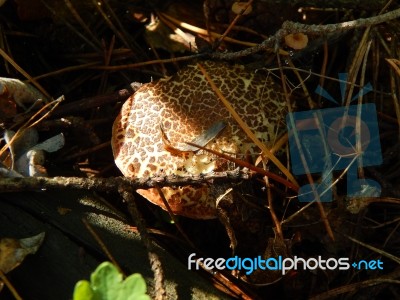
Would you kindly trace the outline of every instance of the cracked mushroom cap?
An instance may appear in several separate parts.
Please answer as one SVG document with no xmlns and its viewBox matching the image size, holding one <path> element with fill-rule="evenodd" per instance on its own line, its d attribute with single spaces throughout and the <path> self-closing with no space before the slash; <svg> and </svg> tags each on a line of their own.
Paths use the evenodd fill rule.
<svg viewBox="0 0 400 300">
<path fill-rule="evenodd" d="M 165 138 L 166 136 L 170 145 L 177 149 L 184 149 L 189 142 L 200 136 L 217 122 L 223 121 L 227 126 L 218 136 L 208 143 L 206 147 L 241 158 L 249 152 L 257 151 L 212 90 L 197 65 L 190 65 L 180 70 L 176 75 L 143 85 L 139 90 L 124 103 L 120 113 L 114 122 L 112 134 L 112 147 L 116 165 L 126 177 L 131 178 L 166 175 L 197 175 L 217 171 L 231 170 L 235 168 L 234 164 L 201 150 L 184 155 L 167 149 Z M 243 66 L 209 61 L 205 61 L 201 64 L 224 95 L 229 100 L 236 111 L 259 138 L 267 144 L 274 140 L 282 127 L 286 111 L 285 101 L 279 87 L 275 85 L 266 72 L 257 72 L 245 70 Z M 175 214 L 197 219 L 210 219 L 216 217 L 215 199 L 226 191 L 212 185 L 203 184 L 199 186 L 166 187 L 162 189 L 170 207 Z M 166 209 L 161 198 L 156 189 L 139 189 L 137 192 L 156 205 Z"/>
</svg>

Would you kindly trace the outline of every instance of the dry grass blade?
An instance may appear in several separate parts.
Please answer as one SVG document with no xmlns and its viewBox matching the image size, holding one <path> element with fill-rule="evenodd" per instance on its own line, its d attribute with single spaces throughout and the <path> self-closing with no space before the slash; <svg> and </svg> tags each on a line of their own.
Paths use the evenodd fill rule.
<svg viewBox="0 0 400 300">
<path fill-rule="evenodd" d="M 16 300 L 22 300 L 22 297 L 20 296 L 15 288 L 2 271 L 1 269 L 0 272 L 0 280 L 3 281 L 10 291 Z"/>
<path fill-rule="evenodd" d="M 300 153 L 300 158 L 306 174 L 308 180 L 311 186 L 312 192 L 313 194 L 323 222 L 327 232 L 332 241 L 336 240 L 335 239 L 332 229 L 323 206 L 321 202 L 315 186 L 304 155 L 296 130 L 292 130 L 294 135 L 297 147 Z M 279 68 L 281 75 L 282 84 L 287 103 L 289 109 L 289 113 L 291 113 L 292 109 L 290 101 L 287 90 L 286 82 L 282 67 L 281 61 L 279 55 L 277 55 L 278 62 L 280 68 Z M 291 127 L 295 129 L 293 115 L 289 114 L 290 117 Z"/>
<path fill-rule="evenodd" d="M 182 22 L 164 13 L 159 13 L 159 15 L 160 19 L 166 23 L 169 23 L 164 21 L 166 20 L 170 21 L 176 25 L 196 33 L 203 35 L 208 35 L 207 30 Z M 251 42 L 241 41 L 233 38 L 227 37 L 223 39 L 228 42 L 232 43 L 249 47 L 253 47 L 257 45 L 257 44 Z M 222 36 L 223 35 L 214 32 L 210 32 L 210 35 L 214 38 L 221 38 Z"/>
<path fill-rule="evenodd" d="M 122 273 L 125 277 L 126 275 L 121 268 L 118 263 L 113 256 L 101 238 L 94 229 L 92 225 L 88 222 L 88 220 L 83 218 L 82 221 L 85 226 L 89 232 L 99 245 L 104 253 L 110 261 L 114 264 L 120 273 Z"/>
<path fill-rule="evenodd" d="M 44 108 L 36 96 L 20 105 L 3 92 L 4 103 L 12 105 L 13 113 L 0 109 L 1 126 L 8 130 L 19 132 L 47 118 L 37 126 L 40 141 L 61 130 L 68 140 L 61 152 L 47 156 L 43 167 L 48 167 L 50 177 L 1 178 L 0 183 L 1 197 L 14 199 L 13 192 L 24 192 L 28 198 L 40 196 L 40 206 L 35 205 L 36 201 L 12 202 L 7 199 L 0 228 L 11 228 L 22 234 L 23 226 L 11 226 L 21 217 L 23 225 L 26 213 L 41 222 L 45 215 L 48 224 L 61 224 L 73 234 L 74 239 L 57 239 L 63 250 L 49 254 L 63 265 L 72 266 L 76 262 L 62 253 L 78 247 L 103 249 L 115 263 L 124 261 L 124 270 L 136 270 L 145 275 L 152 298 L 177 298 L 182 289 L 196 298 L 203 285 L 198 278 L 199 272 L 229 297 L 244 299 L 288 298 L 333 299 L 366 297 L 380 299 L 397 298 L 400 284 L 399 232 L 400 176 L 400 74 L 399 41 L 400 7 L 398 1 L 388 0 L 352 2 L 340 0 L 332 8 L 324 9 L 321 1 L 308 0 L 300 13 L 297 5 L 283 1 L 234 0 L 243 10 L 234 10 L 230 1 L 131 1 L 21 0 L 6 2 L 0 13 L 0 47 L 15 63 L 3 58 L 3 75 L 38 82 L 52 95 L 65 95 L 69 103 L 60 106 L 47 117 L 53 104 Z M 157 103 L 167 94 L 178 101 L 163 102 L 163 106 L 151 106 L 156 113 L 168 108 L 174 116 L 182 111 L 182 123 L 175 118 L 168 125 L 163 115 L 158 121 L 145 124 L 144 129 L 155 129 L 162 153 L 185 162 L 187 156 L 213 163 L 217 169 L 190 175 L 181 167 L 177 175 L 163 175 L 164 171 L 136 177 L 121 177 L 110 151 L 111 127 L 121 106 L 140 87 L 143 94 L 148 87 L 156 86 Z M 289 258 L 289 253 L 305 259 L 319 257 L 323 260 L 347 257 L 351 263 L 368 259 L 384 261 L 384 269 L 365 269 L 331 270 L 320 268 L 310 271 L 299 267 L 277 283 L 270 280 L 267 270 L 247 276 L 244 266 L 234 271 L 211 269 L 204 261 L 208 257 L 268 258 L 274 254 Z M 345 129 L 340 137 L 353 148 L 354 160 L 341 164 L 328 155 L 337 155 L 342 161 L 342 154 L 331 147 L 328 131 L 340 132 L 326 117 L 324 110 L 332 108 L 345 109 L 342 102 L 356 104 L 359 91 L 358 104 L 376 104 L 379 131 L 370 136 L 381 145 L 382 164 L 369 166 L 360 146 L 360 123 Z M 187 78 L 176 73 L 181 63 L 189 62 L 214 103 L 223 113 L 215 121 L 228 121 L 226 131 L 210 136 L 200 133 L 179 139 L 185 130 L 174 130 L 179 125 L 186 125 L 186 104 L 179 95 L 187 95 L 182 86 L 159 85 L 158 77 Z M 175 204 L 165 190 L 187 187 L 208 187 L 210 204 L 221 199 L 210 188 L 224 194 L 228 185 L 238 188 L 216 206 L 219 219 L 201 220 L 175 216 Z M 136 223 L 138 235 L 124 236 L 106 226 L 108 244 L 95 235 L 96 242 L 83 226 L 81 212 L 90 214 L 89 224 L 99 217 L 97 206 L 68 205 L 76 190 L 100 192 L 105 204 L 111 203 L 113 213 L 99 216 L 118 218 L 118 224 Z M 270 88 L 261 74 L 257 91 L 263 95 L 262 99 L 243 95 L 254 87 L 242 89 L 240 81 L 234 81 L 235 92 L 225 84 L 235 77 L 207 67 L 209 60 L 214 63 L 222 61 L 232 70 L 234 64 L 246 63 L 257 68 L 267 64 L 269 73 L 279 81 Z M 52 266 L 44 263 L 35 272 L 39 275 L 28 281 L 14 272 L 4 292 L 15 299 L 27 298 L 44 299 L 53 297 L 62 287 L 50 286 L 43 274 L 54 271 Z M 290 55 L 281 49 L 286 35 L 302 32 L 308 36 L 309 43 L 306 49 L 290 51 Z M 158 208 L 133 196 L 137 189 L 152 189 L 171 216 L 163 218 Z M 159 45 L 147 37 L 149 24 L 155 17 L 166 31 Z M 206 133 L 215 131 L 201 123 L 200 115 L 210 123 L 211 105 L 198 113 L 191 105 L 189 113 L 195 111 L 193 124 Z M 135 247 L 137 237 L 142 240 L 147 249 L 139 245 L 145 260 L 126 259 L 126 254 L 114 249 Z M 22 9 L 33 11 L 37 3 L 49 3 L 33 22 L 20 15 Z M 297 111 L 314 114 L 315 128 L 306 133 L 308 124 L 297 122 Z M 184 39 L 184 52 L 169 50 L 171 33 Z M 148 143 L 142 157 L 137 159 L 128 153 L 126 160 L 144 163 L 155 148 L 154 143 Z M 133 125 L 143 116 L 148 120 L 149 109 L 144 105 L 140 114 L 127 107 Z M 204 98 L 196 80 L 189 88 L 189 100 Z M 195 251 L 199 271 L 187 271 L 188 255 Z M 371 180 L 379 184 L 381 195 L 364 193 Z M 1 149 L 6 167 L 13 158 L 4 140 Z M 348 188 L 359 186 L 365 190 L 352 197 Z M 218 145 L 219 140 L 239 143 L 233 148 Z M 57 210 L 62 207 L 72 208 L 67 219 Z M 70 282 L 73 274 L 66 271 L 59 279 Z M 94 252 L 86 251 L 87 262 L 98 258 Z M 158 260 L 155 243 L 161 243 L 162 253 Z M 270 105 L 269 98 L 276 98 L 279 110 Z M 59 203 L 63 204 L 51 215 L 47 212 Z M 374 88 L 367 96 L 364 82 Z M 73 268 L 83 278 L 87 270 Z M 230 138 L 230 132 L 241 132 L 237 139 Z M 19 65 L 33 77 L 22 76 Z M 295 127 L 289 117 L 285 120 L 287 112 L 293 113 Z M 250 4 L 253 12 L 240 16 Z M 240 99 L 244 99 L 253 106 L 248 110 Z M 363 123 L 369 126 L 371 119 L 358 118 Z M 293 142 L 296 129 L 301 143 Z M 318 84 L 326 94 L 315 93 Z M 198 50 L 194 49 L 194 38 L 198 38 Z M 22 113 L 27 104 L 32 105 L 29 111 Z M 348 91 L 341 100 L 344 84 Z M 154 237 L 154 225 L 161 233 Z M 130 89 L 129 82 L 141 83 Z M 285 130 L 285 121 L 294 129 Z M 345 81 L 338 73 L 348 73 Z M 269 126 L 256 126 L 256 120 Z M 48 283 L 49 289 L 36 288 Z M 178 193 L 177 201 L 186 201 Z M 71 218 L 77 217 L 78 222 L 68 222 Z M 170 261 L 169 253 L 178 259 Z M 164 262 L 168 272 L 163 275 Z M 58 202 L 52 202 L 53 192 Z M 62 290 L 64 296 L 72 291 Z M 14 213 L 14 207 L 22 213 Z"/>
<path fill-rule="evenodd" d="M 345 102 L 348 107 L 351 102 L 357 76 L 364 60 L 368 53 L 369 48 L 369 44 L 370 34 L 371 29 L 369 26 L 365 31 L 356 51 L 354 58 L 349 69 L 348 76 L 348 82 L 349 88 L 346 87 L 346 91 L 347 93 Z"/>
<path fill-rule="evenodd" d="M 80 64 L 82 65 L 71 66 L 59 69 L 55 71 L 40 75 L 33 78 L 35 80 L 51 77 L 55 76 L 69 72 L 82 70 L 86 70 L 86 69 L 99 64 L 99 62 L 89 62 L 91 63 Z"/>
<path fill-rule="evenodd" d="M 25 124 L 21 126 L 9 142 L 0 149 L 0 156 L 1 156 L 14 140 L 18 138 L 23 130 L 29 127 L 35 126 L 37 124 L 49 115 L 51 111 L 53 111 L 63 99 L 63 97 L 58 98 L 60 99 L 54 100 L 54 101 L 47 104 L 32 116 Z M 53 107 L 37 120 L 35 120 L 36 117 L 41 115 L 41 113 L 45 111 L 49 106 L 53 106 Z"/>
<path fill-rule="evenodd" d="M 98 48 L 97 50 L 100 52 L 101 43 L 100 42 L 97 38 L 96 36 L 87 25 L 84 21 L 79 14 L 79 13 L 75 8 L 73 4 L 70 0 L 64 0 L 65 3 L 71 13 L 84 30 L 92 37 L 95 43 L 95 44 Z"/>
<path fill-rule="evenodd" d="M 196 249 L 195 245 L 193 244 L 188 236 L 180 225 L 178 218 L 176 217 L 172 211 L 168 202 L 166 199 L 164 194 L 161 188 L 157 185 L 156 188 L 164 204 L 167 209 L 167 211 L 174 223 L 177 229 L 183 237 L 188 244 L 194 249 Z"/>
<path fill-rule="evenodd" d="M 164 22 L 167 20 L 171 21 L 174 24 L 188 30 L 201 35 L 208 36 L 210 35 L 212 38 L 216 38 L 218 39 L 222 37 L 222 35 L 218 33 L 210 31 L 211 32 L 207 32 L 207 30 L 202 28 L 197 27 L 193 25 L 183 22 L 182 22 L 171 16 L 165 13 L 158 13 L 159 18 Z M 258 44 L 251 42 L 243 41 L 239 40 L 229 37 L 224 37 L 224 41 L 227 42 L 234 44 L 250 47 L 256 47 Z M 287 56 L 289 54 L 286 50 L 279 49 L 279 54 Z M 272 47 L 268 50 L 273 51 Z"/>
<path fill-rule="evenodd" d="M 385 59 L 396 72 L 399 77 L 400 77 L 400 61 L 397 59 L 392 59 L 394 58 L 390 59 L 387 58 Z"/>
<path fill-rule="evenodd" d="M 232 29 L 233 27 L 244 13 L 246 12 L 249 7 L 250 9 L 253 2 L 253 0 L 251 0 L 249 1 L 243 5 L 243 7 L 239 13 L 239 15 L 238 13 L 232 22 L 231 22 L 226 30 L 217 41 L 216 45 L 215 43 L 215 48 L 218 48 L 219 44 L 224 40 Z"/>
<path fill-rule="evenodd" d="M 362 242 L 356 239 L 345 234 L 344 235 L 345 237 L 354 242 L 380 255 L 390 259 L 399 264 L 400 266 L 400 258 L 387 252 L 383 250 Z"/>
<path fill-rule="evenodd" d="M 51 97 L 43 87 L 31 76 L 14 61 L 4 50 L 0 48 L 0 55 L 8 62 L 19 72 L 25 77 L 44 95 L 49 99 L 51 99 Z M 43 99 L 46 100 L 47 102 L 47 99 Z"/>
<path fill-rule="evenodd" d="M 400 129 L 400 107 L 398 101 L 398 97 L 396 93 L 396 83 L 397 83 L 400 76 L 400 61 L 397 59 L 386 59 L 386 60 L 392 68 L 390 74 L 390 82 L 392 90 L 393 105 L 396 113 L 398 125 Z M 395 71 L 398 76 L 396 79 L 394 76 L 393 71 Z"/>
<path fill-rule="evenodd" d="M 398 96 L 398 80 L 399 78 L 398 77 L 396 78 L 393 73 L 393 69 L 391 69 L 390 72 L 390 79 L 391 93 L 393 101 L 393 106 L 396 114 L 398 127 L 400 128 L 400 108 Z"/>
<path fill-rule="evenodd" d="M 400 281 L 398 280 L 389 279 L 385 278 L 378 278 L 376 279 L 366 280 L 364 281 L 351 284 L 343 286 L 338 288 L 332 289 L 322 294 L 320 294 L 310 298 L 310 300 L 317 300 L 334 299 L 338 297 L 340 295 L 346 293 L 352 293 L 359 290 L 363 288 L 371 287 L 377 285 L 387 283 L 391 283 L 395 284 L 400 285 Z"/>
<path fill-rule="evenodd" d="M 127 69 L 139 68 L 144 66 L 156 64 L 171 63 L 175 63 L 181 61 L 187 61 L 206 56 L 203 54 L 198 54 L 196 55 L 185 56 L 166 59 L 162 59 L 152 60 L 141 62 L 129 64 L 113 66 L 94 66 L 90 68 L 93 69 L 115 71 Z"/>
<path fill-rule="evenodd" d="M 275 226 L 276 235 L 278 236 L 281 241 L 285 240 L 284 239 L 281 223 L 278 218 L 275 212 L 274 206 L 273 205 L 271 189 L 270 190 L 269 184 L 268 177 L 264 177 L 265 182 L 267 187 L 267 198 L 269 210 L 272 220 Z"/>
</svg>

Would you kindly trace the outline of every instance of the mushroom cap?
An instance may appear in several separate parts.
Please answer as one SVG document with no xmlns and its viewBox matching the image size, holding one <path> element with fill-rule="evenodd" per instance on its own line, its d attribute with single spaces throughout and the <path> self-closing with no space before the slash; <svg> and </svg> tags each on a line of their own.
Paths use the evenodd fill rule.
<svg viewBox="0 0 400 300">
<path fill-rule="evenodd" d="M 124 103 L 120 113 L 114 122 L 111 142 L 116 165 L 127 178 L 169 175 L 197 175 L 217 171 L 231 170 L 235 168 L 233 163 L 217 157 L 201 150 L 185 155 L 168 151 L 165 146 L 164 134 L 174 148 L 182 149 L 191 141 L 206 131 L 216 122 L 223 121 L 227 126 L 219 135 L 207 144 L 209 148 L 243 158 L 245 154 L 257 151 L 210 87 L 197 65 L 189 65 L 173 76 L 143 85 L 139 90 Z M 282 127 L 286 111 L 284 98 L 280 90 L 264 72 L 247 71 L 242 66 L 204 60 L 201 64 L 224 95 L 231 103 L 237 112 L 262 141 L 269 143 L 274 140 Z M 199 186 L 165 187 L 162 190 L 173 213 L 196 219 L 208 219 L 216 217 L 215 199 L 225 191 L 210 185 L 204 184 Z M 156 189 L 139 189 L 137 192 L 156 205 L 166 209 L 161 198 Z"/>
<path fill-rule="evenodd" d="M 308 43 L 308 36 L 302 33 L 293 33 L 285 36 L 285 44 L 290 47 L 296 50 L 300 50 L 306 47 Z"/>
</svg>

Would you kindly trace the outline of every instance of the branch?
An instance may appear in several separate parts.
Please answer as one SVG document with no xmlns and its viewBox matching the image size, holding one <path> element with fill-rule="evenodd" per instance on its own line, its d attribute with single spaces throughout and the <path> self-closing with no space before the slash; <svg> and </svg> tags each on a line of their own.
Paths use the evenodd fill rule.
<svg viewBox="0 0 400 300">
<path fill-rule="evenodd" d="M 322 35 L 347 31 L 353 29 L 366 27 L 386 22 L 400 17 L 400 9 L 396 9 L 387 13 L 375 16 L 368 18 L 361 18 L 356 20 L 333 24 L 321 25 L 308 25 L 294 22 L 290 21 L 285 21 L 282 25 L 282 29 L 277 32 L 278 37 L 283 37 L 291 33 L 303 33 L 324 36 Z"/>
<path fill-rule="evenodd" d="M 387 13 L 369 18 L 361 18 L 356 20 L 333 24 L 321 25 L 307 25 L 290 21 L 286 21 L 282 24 L 282 28 L 275 33 L 275 34 L 264 41 L 259 45 L 236 52 L 226 53 L 215 53 L 209 54 L 209 58 L 218 59 L 233 60 L 242 57 L 254 54 L 263 51 L 271 51 L 271 47 L 276 51 L 278 51 L 281 40 L 287 35 L 293 33 L 303 33 L 308 35 L 321 36 L 325 36 L 331 34 L 344 32 L 353 29 L 366 27 L 386 22 L 400 17 L 400 8 Z"/>
<path fill-rule="evenodd" d="M 93 190 L 105 192 L 116 191 L 122 186 L 128 186 L 133 189 L 142 189 L 153 188 L 157 186 L 176 186 L 193 185 L 213 182 L 213 184 L 228 182 L 232 182 L 250 179 L 252 175 L 246 170 L 241 171 L 237 170 L 197 176 L 189 176 L 183 177 L 174 175 L 146 178 L 129 179 L 124 177 L 102 178 L 59 177 L 48 178 L 44 177 L 7 178 L 0 179 L 0 193 L 10 192 L 39 191 L 70 188 L 71 189 L 78 189 Z"/>
</svg>

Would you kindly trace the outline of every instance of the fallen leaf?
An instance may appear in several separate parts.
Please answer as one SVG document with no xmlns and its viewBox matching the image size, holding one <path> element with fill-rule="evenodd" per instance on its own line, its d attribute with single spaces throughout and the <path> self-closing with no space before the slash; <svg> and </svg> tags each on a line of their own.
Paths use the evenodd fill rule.
<svg viewBox="0 0 400 300">
<path fill-rule="evenodd" d="M 0 239 L 0 270 L 4 273 L 8 273 L 22 263 L 22 262 L 28 254 L 34 254 L 38 249 L 41 245 L 43 241 L 45 236 L 44 232 L 40 233 L 40 234 L 30 237 L 22 239 L 4 238 Z"/>
</svg>

